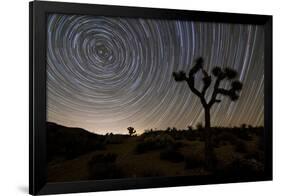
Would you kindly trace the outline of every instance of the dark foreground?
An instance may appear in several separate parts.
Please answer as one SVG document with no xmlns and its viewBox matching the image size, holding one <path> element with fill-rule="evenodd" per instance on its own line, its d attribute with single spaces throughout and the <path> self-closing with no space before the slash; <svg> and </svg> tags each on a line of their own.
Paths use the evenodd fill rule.
<svg viewBox="0 0 281 196">
<path fill-rule="evenodd" d="M 70 128 L 51 123 L 47 123 L 47 144 L 48 178 L 48 182 L 60 182 L 101 179 L 128 178 L 160 176 L 197 175 L 208 175 L 212 174 L 228 176 L 245 176 L 249 177 L 262 175 L 264 171 L 263 127 L 257 127 L 243 126 L 235 128 L 213 128 L 213 141 L 215 149 L 215 156 L 216 167 L 213 172 L 209 172 L 204 169 L 204 128 L 200 127 L 196 129 L 180 130 L 173 129 L 148 131 L 139 136 L 119 135 L 112 134 L 100 135 L 91 133 L 79 128 Z"/>
</svg>

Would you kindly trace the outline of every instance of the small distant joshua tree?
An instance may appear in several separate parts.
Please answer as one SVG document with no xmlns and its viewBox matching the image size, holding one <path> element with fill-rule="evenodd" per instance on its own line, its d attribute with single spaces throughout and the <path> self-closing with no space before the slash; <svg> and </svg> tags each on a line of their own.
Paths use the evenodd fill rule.
<svg viewBox="0 0 281 196">
<path fill-rule="evenodd" d="M 136 131 L 133 127 L 129 127 L 127 128 L 130 136 L 133 136 L 136 132 Z"/>
<path fill-rule="evenodd" d="M 210 100 L 206 100 L 206 92 L 211 85 L 213 78 L 207 72 L 203 67 L 204 61 L 202 57 L 196 58 L 195 64 L 190 70 L 187 77 L 185 71 L 173 72 L 173 76 L 176 82 L 186 82 L 191 90 L 200 100 L 205 112 L 205 157 L 206 167 L 208 170 L 212 170 L 214 165 L 214 160 L 212 140 L 211 132 L 210 128 L 211 126 L 211 122 L 210 111 L 212 106 L 216 103 L 220 103 L 222 101 L 216 96 L 221 95 L 229 97 L 232 101 L 236 101 L 239 97 L 239 93 L 242 88 L 242 84 L 239 80 L 234 80 L 237 76 L 237 72 L 232 69 L 227 67 L 223 69 L 219 67 L 215 67 L 212 69 L 212 73 L 215 78 L 215 82 Z M 199 91 L 195 86 L 195 76 L 200 70 L 203 75 L 202 81 L 203 83 L 203 88 Z M 221 82 L 225 80 L 231 82 L 230 88 L 226 89 L 220 87 Z"/>
</svg>

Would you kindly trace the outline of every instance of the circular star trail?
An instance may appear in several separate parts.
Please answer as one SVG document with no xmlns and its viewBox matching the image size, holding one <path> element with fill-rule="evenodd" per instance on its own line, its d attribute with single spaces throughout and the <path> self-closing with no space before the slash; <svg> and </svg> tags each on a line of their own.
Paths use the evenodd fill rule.
<svg viewBox="0 0 281 196">
<path fill-rule="evenodd" d="M 172 72 L 182 70 L 188 71 L 197 57 L 202 56 L 205 60 L 205 69 L 209 71 L 215 66 L 230 67 L 238 71 L 240 80 L 244 85 L 237 102 L 232 102 L 226 97 L 221 98 L 223 102 L 212 107 L 211 114 L 211 120 L 212 126 L 239 126 L 244 123 L 254 126 L 263 125 L 263 106 L 264 62 L 263 55 L 264 45 L 263 38 L 264 34 L 262 26 L 233 24 L 209 23 L 189 21 L 143 19 L 50 14 L 48 18 L 47 33 L 47 120 L 66 126 L 79 127 L 98 133 L 112 132 L 117 133 L 126 133 L 129 126 L 133 126 L 139 133 L 147 129 L 164 129 L 168 127 L 185 128 L 204 121 L 204 110 L 199 100 L 190 90 L 186 83 L 176 83 L 172 77 Z M 201 88 L 200 80 L 202 76 L 198 75 L 196 87 Z M 231 84 L 226 82 L 221 85 L 226 88 Z M 210 97 L 211 89 L 206 96 Z"/>
</svg>

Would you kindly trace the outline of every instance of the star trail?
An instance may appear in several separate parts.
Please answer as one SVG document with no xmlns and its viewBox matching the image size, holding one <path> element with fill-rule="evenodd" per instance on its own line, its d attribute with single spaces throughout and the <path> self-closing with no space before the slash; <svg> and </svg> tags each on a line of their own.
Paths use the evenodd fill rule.
<svg viewBox="0 0 281 196">
<path fill-rule="evenodd" d="M 205 61 L 204 68 L 210 73 L 214 66 L 230 67 L 238 71 L 239 80 L 244 84 L 238 101 L 232 102 L 226 97 L 222 97 L 222 102 L 213 106 L 211 112 L 211 126 L 239 126 L 244 123 L 254 126 L 263 126 L 264 118 L 264 34 L 263 27 L 258 25 L 233 24 L 175 20 L 164 20 L 133 18 L 49 14 L 47 22 L 47 121 L 54 122 L 67 126 L 84 128 L 90 131 L 103 134 L 108 132 L 121 133 L 127 133 L 127 127 L 132 126 L 139 133 L 147 129 L 165 129 L 169 127 L 175 127 L 179 129 L 185 129 L 189 126 L 195 126 L 199 123 L 204 123 L 204 110 L 197 96 L 192 93 L 186 83 L 176 83 L 172 76 L 172 72 L 182 70 L 188 72 L 197 57 L 202 56 Z M 196 87 L 201 89 L 201 75 L 197 79 Z M 231 83 L 225 82 L 220 86 L 227 88 Z M 212 94 L 211 88 L 206 94 L 207 98 Z"/>
</svg>

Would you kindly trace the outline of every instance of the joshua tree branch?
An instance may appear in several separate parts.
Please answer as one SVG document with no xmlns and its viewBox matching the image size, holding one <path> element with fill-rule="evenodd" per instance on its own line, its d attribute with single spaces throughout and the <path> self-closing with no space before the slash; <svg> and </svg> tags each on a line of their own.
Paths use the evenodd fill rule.
<svg viewBox="0 0 281 196">
<path fill-rule="evenodd" d="M 220 103 L 222 101 L 220 99 L 216 99 L 215 101 L 216 103 Z"/>
<path fill-rule="evenodd" d="M 220 94 L 228 96 L 233 92 L 232 89 L 227 90 L 227 89 L 218 88 L 217 90 L 218 94 Z"/>
<path fill-rule="evenodd" d="M 187 78 L 186 76 L 186 80 L 192 92 L 200 98 L 200 100 L 204 107 L 208 105 L 207 104 L 204 96 L 207 89 L 210 86 L 211 80 L 210 76 L 209 76 L 205 70 L 203 70 L 204 75 L 205 75 L 203 79 L 204 85 L 202 92 L 195 88 L 194 76 L 195 76 L 197 72 L 199 72 L 202 67 L 200 67 L 197 65 L 195 65 L 191 70 L 189 73 L 189 77 Z"/>
<path fill-rule="evenodd" d="M 204 97 L 207 90 L 211 84 L 212 83 L 212 79 L 210 75 L 208 75 L 208 74 L 202 67 L 202 71 L 204 75 L 205 76 L 201 79 L 203 80 L 203 85 L 204 85 L 202 90 L 201 93 Z"/>
<path fill-rule="evenodd" d="M 199 90 L 196 89 L 194 83 L 194 78 L 193 77 L 191 78 L 186 78 L 187 83 L 189 86 L 192 92 L 197 95 L 197 96 L 201 98 L 202 96 L 202 95 Z"/>
<path fill-rule="evenodd" d="M 213 104 L 217 102 L 218 103 L 221 101 L 216 98 L 216 97 L 220 90 L 218 89 L 220 89 L 219 86 L 221 82 L 223 79 L 223 77 L 217 77 L 214 87 L 213 93 L 210 101 L 208 104 L 208 105 L 210 108 Z"/>
<path fill-rule="evenodd" d="M 201 98 L 202 96 L 202 95 L 199 90 L 195 88 L 194 79 L 194 75 L 196 72 L 189 73 L 189 77 L 186 77 L 186 73 L 184 71 L 181 71 L 177 72 L 173 72 L 173 75 L 176 81 L 179 82 L 183 82 L 183 81 L 187 82 L 187 83 L 191 90 L 194 94 Z"/>
</svg>

